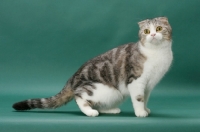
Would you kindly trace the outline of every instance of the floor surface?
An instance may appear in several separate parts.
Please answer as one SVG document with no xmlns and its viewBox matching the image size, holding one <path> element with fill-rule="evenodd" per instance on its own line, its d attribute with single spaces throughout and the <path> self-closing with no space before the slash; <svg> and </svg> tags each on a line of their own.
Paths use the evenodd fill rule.
<svg viewBox="0 0 200 132">
<path fill-rule="evenodd" d="M 200 99 L 198 86 L 188 85 L 173 86 L 168 89 L 161 86 L 158 88 L 154 89 L 150 99 L 149 106 L 152 112 L 147 118 L 138 118 L 134 115 L 133 110 L 130 99 L 126 100 L 121 106 L 122 113 L 116 115 L 108 114 L 101 114 L 97 117 L 88 117 L 83 114 L 79 109 L 74 101 L 60 108 L 52 110 L 42 110 L 38 109 L 29 111 L 21 112 L 16 111 L 11 107 L 14 102 L 18 101 L 32 97 L 42 97 L 43 93 L 42 92 L 36 93 L 30 93 L 24 92 L 16 94 L 11 95 L 5 92 L 1 93 L 0 94 L 1 105 L 0 110 L 0 132 L 7 132 L 21 132 L 50 131 L 48 132 L 55 131 L 81 132 L 90 131 L 100 132 L 107 131 L 122 131 L 126 132 L 131 131 L 150 131 L 154 132 L 163 131 L 161 132 L 168 131 L 179 131 L 177 132 L 189 131 L 191 132 L 200 131 L 200 104 L 199 106 Z"/>
</svg>

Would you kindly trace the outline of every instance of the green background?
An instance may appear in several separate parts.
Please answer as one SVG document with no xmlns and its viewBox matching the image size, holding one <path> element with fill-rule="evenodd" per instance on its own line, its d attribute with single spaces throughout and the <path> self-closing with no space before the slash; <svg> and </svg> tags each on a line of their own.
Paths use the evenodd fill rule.
<svg viewBox="0 0 200 132">
<path fill-rule="evenodd" d="M 125 131 L 193 131 L 200 131 L 200 59 L 199 55 L 200 49 L 200 43 L 199 39 L 200 35 L 200 0 L 182 0 L 178 1 L 170 0 L 0 0 L 0 106 L 0 132 L 16 131 L 20 132 L 43 131 Z M 14 102 L 30 98 L 45 97 L 51 96 L 60 91 L 69 77 L 86 61 L 113 48 L 125 43 L 138 41 L 138 27 L 137 22 L 149 18 L 159 17 L 160 16 L 167 16 L 173 30 L 173 47 L 174 59 L 172 67 L 168 73 L 156 87 L 153 92 L 150 99 L 149 106 L 152 112 L 150 116 L 146 118 L 138 118 L 134 115 L 131 101 L 127 100 L 121 107 L 122 111 L 119 115 L 110 115 L 102 114 L 98 117 L 93 118 L 87 117 L 81 113 L 74 100 L 67 105 L 55 110 L 34 110 L 26 112 L 15 112 L 11 107 Z"/>
</svg>

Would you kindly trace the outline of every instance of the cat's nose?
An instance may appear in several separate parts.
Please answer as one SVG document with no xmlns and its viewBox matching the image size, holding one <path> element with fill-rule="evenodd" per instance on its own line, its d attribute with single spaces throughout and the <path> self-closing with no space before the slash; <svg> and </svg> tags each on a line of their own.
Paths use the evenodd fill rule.
<svg viewBox="0 0 200 132">
<path fill-rule="evenodd" d="M 151 36 L 155 36 L 157 34 L 153 33 L 152 32 Z"/>
</svg>

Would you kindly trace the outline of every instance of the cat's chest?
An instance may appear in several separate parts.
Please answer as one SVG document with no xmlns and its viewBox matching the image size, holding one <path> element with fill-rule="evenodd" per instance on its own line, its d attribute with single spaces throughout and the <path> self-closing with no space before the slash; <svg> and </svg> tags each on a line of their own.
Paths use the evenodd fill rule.
<svg viewBox="0 0 200 132">
<path fill-rule="evenodd" d="M 156 84 L 163 76 L 168 70 L 172 62 L 173 57 L 172 55 L 172 51 L 170 50 L 162 50 L 164 51 L 147 52 L 145 53 L 147 57 L 147 59 L 145 63 L 144 64 L 143 77 L 148 81 L 148 85 L 152 85 L 152 86 Z"/>
</svg>

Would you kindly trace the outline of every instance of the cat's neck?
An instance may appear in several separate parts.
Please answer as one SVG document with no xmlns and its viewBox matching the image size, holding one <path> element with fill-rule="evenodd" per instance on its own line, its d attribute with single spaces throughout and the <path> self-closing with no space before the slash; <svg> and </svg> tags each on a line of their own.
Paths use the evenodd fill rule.
<svg viewBox="0 0 200 132">
<path fill-rule="evenodd" d="M 159 43 L 154 43 L 154 44 L 146 42 L 147 43 L 141 43 L 139 40 L 139 45 L 140 49 L 144 49 L 145 50 L 157 52 L 158 50 L 158 52 L 161 51 L 166 51 L 170 50 L 171 52 L 172 41 L 170 40 L 171 41 L 164 40 L 166 41 L 163 41 Z"/>
</svg>

